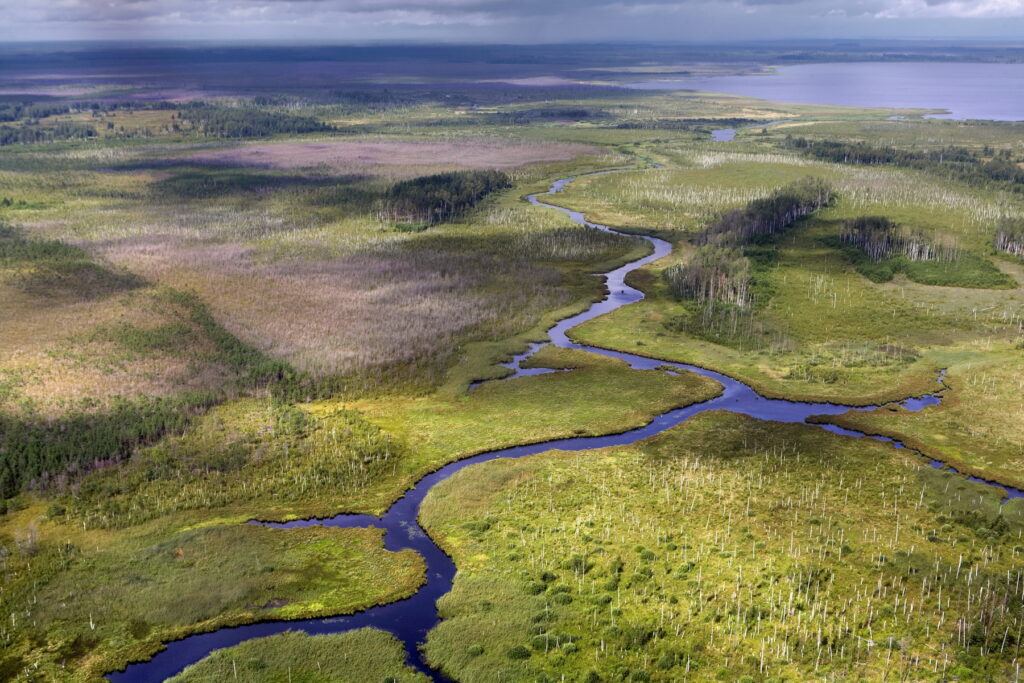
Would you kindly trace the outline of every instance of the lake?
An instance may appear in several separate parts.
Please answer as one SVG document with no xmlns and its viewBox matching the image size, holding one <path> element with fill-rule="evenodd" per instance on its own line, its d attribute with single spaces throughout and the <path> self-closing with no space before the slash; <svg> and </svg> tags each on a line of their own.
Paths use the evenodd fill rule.
<svg viewBox="0 0 1024 683">
<path fill-rule="evenodd" d="M 942 118 L 1024 121 L 1024 64 L 923 62 L 918 63 L 868 62 L 810 64 L 781 68 L 775 74 L 650 81 L 628 84 L 633 89 L 686 89 L 742 95 L 780 102 L 897 108 L 946 109 L 949 113 Z"/>
</svg>

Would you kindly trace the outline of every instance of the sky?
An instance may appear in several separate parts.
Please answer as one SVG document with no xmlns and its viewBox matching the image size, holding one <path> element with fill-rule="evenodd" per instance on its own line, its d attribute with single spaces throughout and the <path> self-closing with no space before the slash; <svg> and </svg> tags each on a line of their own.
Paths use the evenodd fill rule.
<svg viewBox="0 0 1024 683">
<path fill-rule="evenodd" d="M 623 0 L 0 0 L 0 41 L 116 39 L 304 40 L 324 42 L 355 42 L 377 40 L 528 43 L 620 40 L 696 41 L 804 38 L 921 38 L 1018 39 L 1024 35 L 1024 0 L 642 0 L 636 3 Z"/>
</svg>

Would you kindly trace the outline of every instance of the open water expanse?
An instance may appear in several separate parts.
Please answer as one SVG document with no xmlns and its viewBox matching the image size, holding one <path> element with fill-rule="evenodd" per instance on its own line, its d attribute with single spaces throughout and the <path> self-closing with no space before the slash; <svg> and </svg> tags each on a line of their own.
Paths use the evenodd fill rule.
<svg viewBox="0 0 1024 683">
<path fill-rule="evenodd" d="M 629 84 L 633 89 L 685 89 L 750 96 L 777 102 L 821 104 L 867 107 L 939 109 L 949 111 L 942 118 L 1024 121 L 1024 64 L 923 62 L 896 63 L 892 62 L 837 62 L 782 67 L 774 74 L 671 80 L 658 80 Z"/>
</svg>

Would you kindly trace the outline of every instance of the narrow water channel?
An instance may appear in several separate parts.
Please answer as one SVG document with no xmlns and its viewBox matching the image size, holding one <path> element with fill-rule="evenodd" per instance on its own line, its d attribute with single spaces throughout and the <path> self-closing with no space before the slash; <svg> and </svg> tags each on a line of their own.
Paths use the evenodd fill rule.
<svg viewBox="0 0 1024 683">
<path fill-rule="evenodd" d="M 417 524 L 420 505 L 432 487 L 468 466 L 501 458 L 517 458 L 554 450 L 577 451 L 631 444 L 669 429 L 698 414 L 712 410 L 726 410 L 763 420 L 805 424 L 810 416 L 839 414 L 851 410 L 873 411 L 881 406 L 856 407 L 830 403 L 809 403 L 766 398 L 733 377 L 699 367 L 573 343 L 566 333 L 581 323 L 644 298 L 643 293 L 625 284 L 626 274 L 672 252 L 671 244 L 655 237 L 634 236 L 647 241 L 654 249 L 649 255 L 604 274 L 608 295 L 585 311 L 560 321 L 548 331 L 550 342 L 534 344 L 506 364 L 514 372 L 499 381 L 544 371 L 520 367 L 524 360 L 548 343 L 620 359 L 636 369 L 669 369 L 692 372 L 715 380 L 723 386 L 722 394 L 712 400 L 667 412 L 654 418 L 648 425 L 622 433 L 604 436 L 567 438 L 491 451 L 452 463 L 422 478 L 380 518 L 366 515 L 339 515 L 332 518 L 261 524 L 276 528 L 324 526 L 352 528 L 375 527 L 385 529 L 384 544 L 390 550 L 413 549 L 423 557 L 427 565 L 426 584 L 408 599 L 345 616 L 294 621 L 269 621 L 194 635 L 167 644 L 167 648 L 146 662 L 129 665 L 125 671 L 107 674 L 114 683 L 147 683 L 166 680 L 216 650 L 256 638 L 292 630 L 315 634 L 341 633 L 367 626 L 391 632 L 405 644 L 410 664 L 437 681 L 449 680 L 426 665 L 419 650 L 429 630 L 439 623 L 436 601 L 451 590 L 456 571 L 455 565 Z M 527 196 L 530 203 L 565 213 L 574 223 L 615 234 L 614 229 L 585 220 L 584 214 L 543 202 L 541 196 L 562 191 L 574 178 L 556 180 L 547 192 Z M 899 402 L 907 410 L 920 410 L 939 403 L 946 387 L 940 374 L 933 393 Z M 826 424 L 814 425 L 841 435 L 876 438 L 903 449 L 904 445 L 888 437 L 870 435 Z M 1024 491 L 970 477 L 974 481 L 1000 486 L 1012 497 L 1024 497 Z M 932 466 L 943 467 L 942 463 L 931 461 Z"/>
</svg>

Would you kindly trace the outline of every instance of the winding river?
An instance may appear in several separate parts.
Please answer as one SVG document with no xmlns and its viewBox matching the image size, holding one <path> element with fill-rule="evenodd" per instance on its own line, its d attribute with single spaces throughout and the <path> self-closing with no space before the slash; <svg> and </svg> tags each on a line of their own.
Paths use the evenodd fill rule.
<svg viewBox="0 0 1024 683">
<path fill-rule="evenodd" d="M 454 563 L 417 524 L 421 502 L 434 486 L 469 466 L 500 458 L 517 458 L 554 450 L 577 451 L 631 444 L 671 428 L 700 413 L 712 410 L 726 410 L 763 420 L 805 424 L 810 416 L 839 414 L 851 410 L 877 410 L 880 406 L 857 407 L 828 403 L 809 403 L 765 398 L 745 384 L 729 376 L 703 368 L 574 343 L 566 333 L 575 326 L 613 310 L 641 300 L 644 294 L 623 282 L 628 273 L 671 253 L 671 243 L 652 237 L 636 235 L 654 247 L 651 254 L 604 274 L 608 295 L 585 311 L 560 321 L 548 331 L 550 342 L 533 344 L 506 364 L 514 372 L 504 379 L 553 371 L 521 368 L 522 362 L 547 343 L 623 360 L 636 369 L 662 369 L 668 371 L 689 371 L 718 381 L 724 390 L 714 399 L 661 414 L 645 426 L 622 433 L 603 436 L 566 438 L 487 452 L 449 464 L 422 478 L 381 517 L 342 514 L 331 518 L 262 524 L 279 529 L 319 525 L 335 527 L 376 527 L 385 529 L 384 544 L 391 551 L 411 548 L 422 556 L 427 564 L 426 583 L 416 594 L 406 599 L 345 616 L 292 621 L 267 621 L 194 635 L 173 642 L 150 660 L 129 665 L 125 671 L 109 673 L 108 679 L 116 683 L 160 682 L 209 655 L 214 650 L 232 646 L 247 640 L 292 630 L 315 634 L 339 633 L 369 626 L 391 632 L 405 644 L 410 664 L 438 681 L 449 680 L 426 665 L 419 649 L 429 631 L 439 623 L 436 601 L 451 590 L 456 571 Z M 587 221 L 582 213 L 543 202 L 541 196 L 562 191 L 574 178 L 558 179 L 547 192 L 527 196 L 530 203 L 566 213 L 574 223 L 619 235 L 609 227 Z M 940 402 L 942 393 L 947 389 L 940 374 L 935 392 L 899 402 L 907 410 L 920 410 Z M 814 425 L 841 435 L 876 438 L 903 449 L 904 445 L 887 437 L 864 434 L 827 424 Z M 1003 487 L 1011 497 L 1024 497 L 1023 491 L 971 477 L 975 481 Z M 930 461 L 934 467 L 943 467 L 942 462 Z"/>
</svg>

